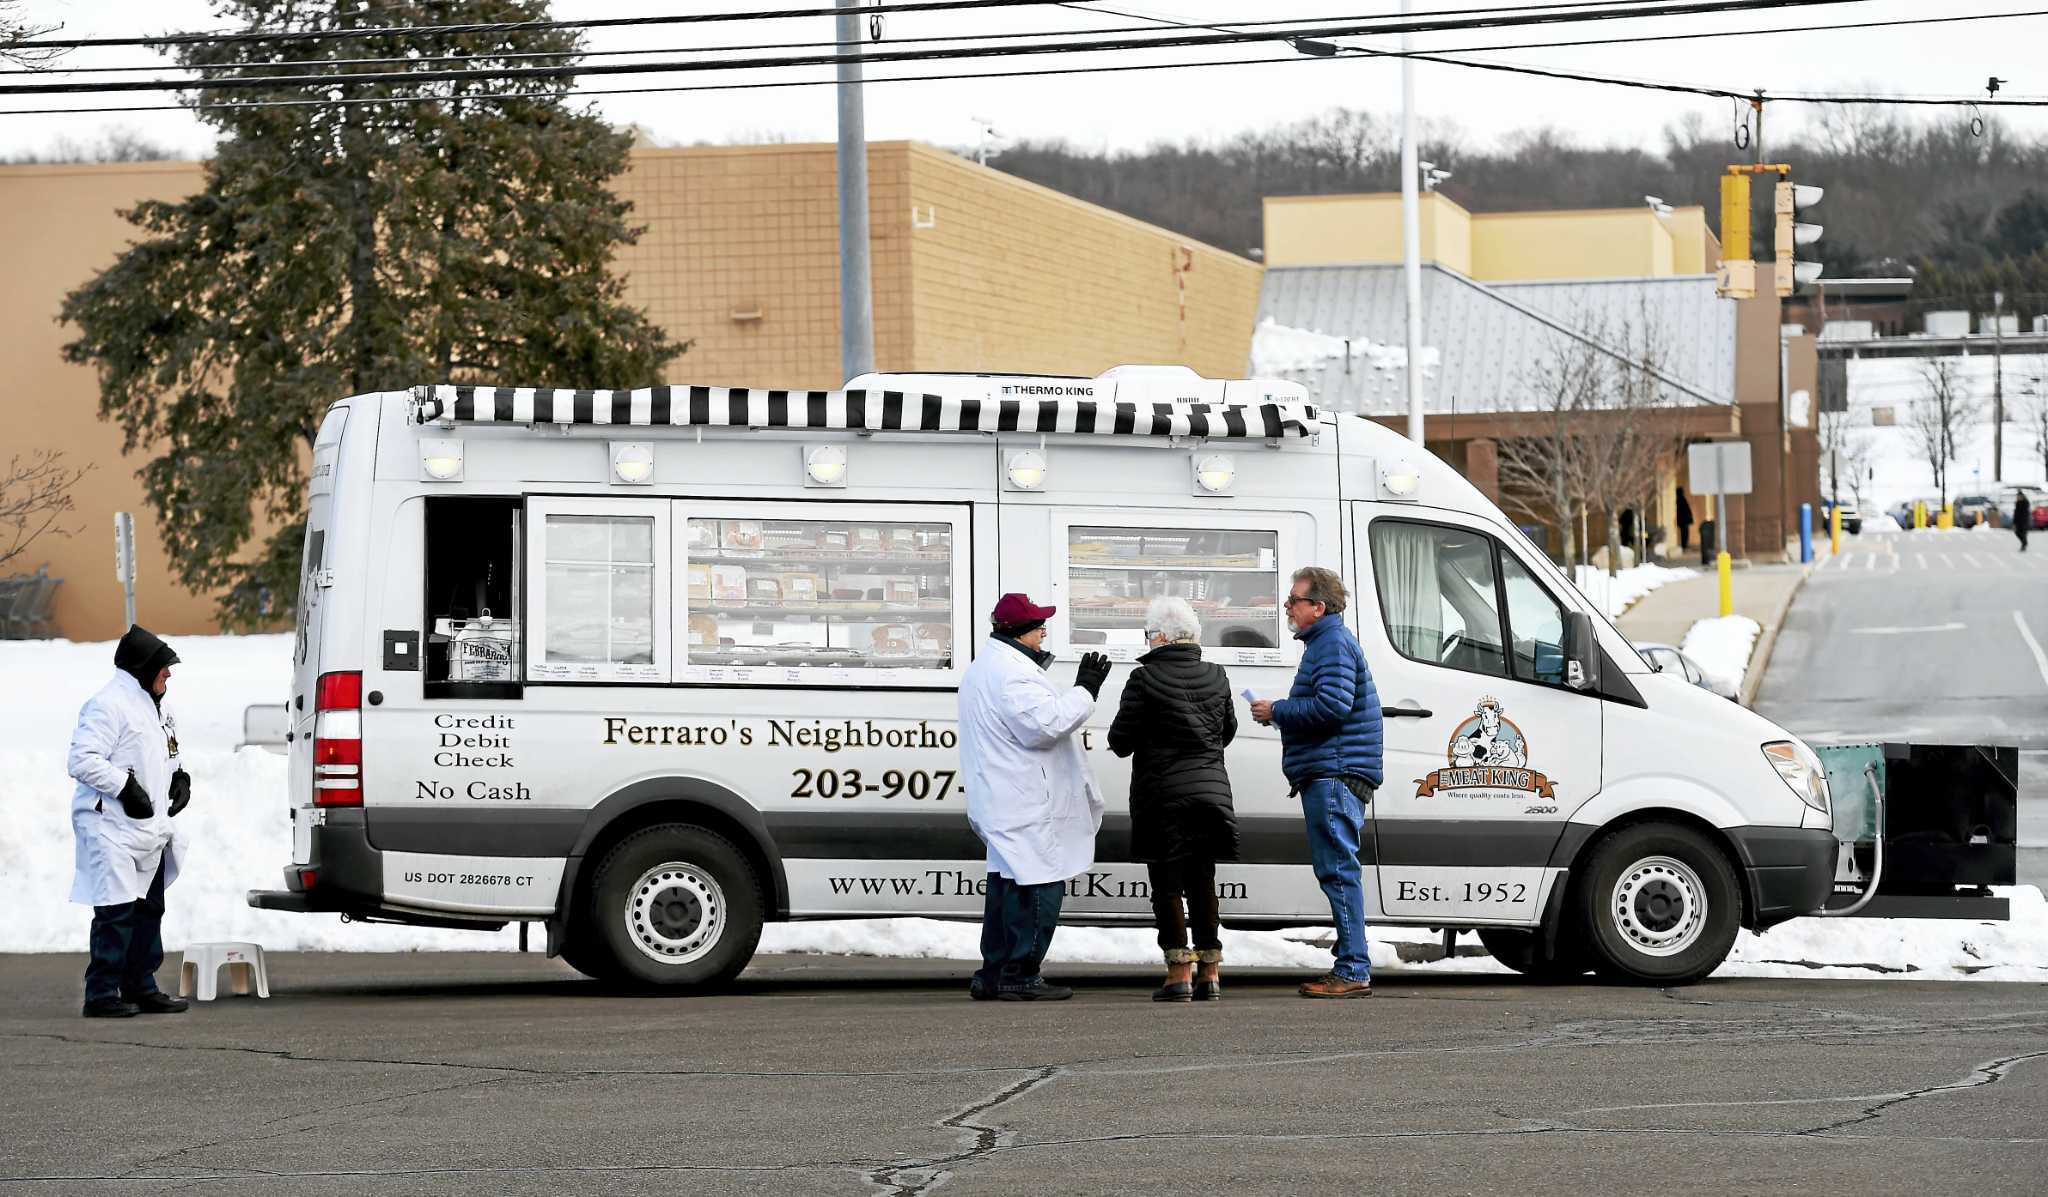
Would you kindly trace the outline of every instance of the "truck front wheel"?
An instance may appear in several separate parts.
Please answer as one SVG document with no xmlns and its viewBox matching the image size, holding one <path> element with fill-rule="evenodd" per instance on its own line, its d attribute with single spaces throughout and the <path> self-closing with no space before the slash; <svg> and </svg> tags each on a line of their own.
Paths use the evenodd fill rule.
<svg viewBox="0 0 2048 1197">
<path fill-rule="evenodd" d="M 1595 968 L 1610 979 L 1662 985 L 1687 985 L 1708 976 L 1729 954 L 1740 926 L 1741 898 L 1736 873 L 1724 854 L 1700 832 L 1673 823 L 1643 823 L 1621 828 L 1604 837 L 1591 851 L 1582 884 L 1573 897 L 1590 935 Z"/>
<path fill-rule="evenodd" d="M 760 883 L 746 857 L 723 836 L 690 824 L 660 824 L 630 833 L 606 854 L 592 877 L 588 917 L 582 922 L 606 956 L 605 973 L 617 979 L 660 987 L 709 987 L 729 981 L 745 967 L 756 949 L 764 920 Z"/>
</svg>

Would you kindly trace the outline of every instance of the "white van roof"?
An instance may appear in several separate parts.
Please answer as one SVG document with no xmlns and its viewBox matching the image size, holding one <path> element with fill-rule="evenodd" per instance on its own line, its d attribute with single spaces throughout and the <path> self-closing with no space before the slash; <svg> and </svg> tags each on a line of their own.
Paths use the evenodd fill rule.
<svg viewBox="0 0 2048 1197">
<path fill-rule="evenodd" d="M 447 385 L 414 387 L 413 422 L 618 425 L 640 427 L 734 427 L 939 432 L 1023 432 L 1261 439 L 1312 436 L 1321 416 L 1301 385 L 1280 379 L 1207 380 L 1184 367 L 1119 367 L 1096 379 L 1025 375 L 945 374 L 862 375 L 840 390 L 790 390 L 674 385 L 625 390 L 585 390 Z"/>
</svg>

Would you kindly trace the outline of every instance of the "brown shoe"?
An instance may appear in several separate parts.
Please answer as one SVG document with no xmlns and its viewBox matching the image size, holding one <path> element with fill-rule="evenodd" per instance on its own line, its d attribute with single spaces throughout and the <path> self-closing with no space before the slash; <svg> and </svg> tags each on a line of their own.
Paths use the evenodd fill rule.
<svg viewBox="0 0 2048 1197">
<path fill-rule="evenodd" d="M 1300 985 L 1298 992 L 1303 998 L 1334 999 L 1371 997 L 1370 982 L 1345 979 L 1331 973 Z"/>
</svg>

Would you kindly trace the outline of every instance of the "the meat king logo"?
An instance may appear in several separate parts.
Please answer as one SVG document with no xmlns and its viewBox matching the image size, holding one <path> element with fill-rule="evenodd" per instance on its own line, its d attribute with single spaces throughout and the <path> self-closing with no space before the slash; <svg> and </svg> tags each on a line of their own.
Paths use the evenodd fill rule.
<svg viewBox="0 0 2048 1197">
<path fill-rule="evenodd" d="M 1434 771 L 1416 782 L 1418 799 L 1442 795 L 1478 798 L 1554 798 L 1554 782 L 1542 773 L 1529 769 L 1529 746 L 1520 728 L 1504 717 L 1499 700 L 1489 696 L 1480 698 L 1473 715 L 1462 721 L 1453 731 L 1446 754 L 1448 767 Z"/>
</svg>

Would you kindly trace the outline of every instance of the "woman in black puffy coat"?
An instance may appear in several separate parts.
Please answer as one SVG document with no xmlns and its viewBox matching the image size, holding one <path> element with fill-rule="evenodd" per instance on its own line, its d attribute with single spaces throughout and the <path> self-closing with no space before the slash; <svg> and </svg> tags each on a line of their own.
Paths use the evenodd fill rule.
<svg viewBox="0 0 2048 1197">
<path fill-rule="evenodd" d="M 1222 957 L 1215 873 L 1216 862 L 1237 859 L 1238 840 L 1224 751 L 1238 728 L 1227 672 L 1201 658 L 1199 623 L 1189 605 L 1180 598 L 1159 598 L 1152 602 L 1146 618 L 1146 639 L 1152 647 L 1126 681 L 1119 710 L 1107 736 L 1110 750 L 1120 757 L 1134 757 L 1130 788 L 1133 858 L 1147 863 L 1155 923 L 1167 966 L 1167 981 L 1153 996 L 1156 1001 L 1219 1000 L 1221 992 L 1218 974 Z"/>
</svg>

